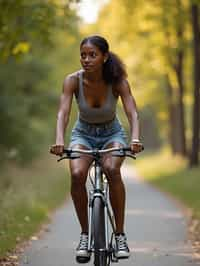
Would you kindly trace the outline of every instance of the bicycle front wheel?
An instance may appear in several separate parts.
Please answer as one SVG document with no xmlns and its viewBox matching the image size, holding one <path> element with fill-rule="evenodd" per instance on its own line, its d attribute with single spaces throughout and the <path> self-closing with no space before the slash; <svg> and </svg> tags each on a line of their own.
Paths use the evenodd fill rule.
<svg viewBox="0 0 200 266">
<path fill-rule="evenodd" d="M 93 205 L 93 226 L 94 232 L 93 230 L 94 242 L 94 265 L 97 266 L 106 266 L 107 264 L 107 253 L 106 249 L 105 224 L 105 220 L 104 205 L 103 201 L 100 197 L 96 197 L 94 200 Z"/>
</svg>

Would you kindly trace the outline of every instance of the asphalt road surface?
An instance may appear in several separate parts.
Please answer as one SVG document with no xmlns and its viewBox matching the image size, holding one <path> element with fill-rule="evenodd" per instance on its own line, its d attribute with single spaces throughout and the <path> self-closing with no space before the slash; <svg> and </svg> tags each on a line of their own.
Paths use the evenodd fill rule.
<svg viewBox="0 0 200 266">
<path fill-rule="evenodd" d="M 128 241 L 131 252 L 131 257 L 127 260 L 121 260 L 118 264 L 114 263 L 111 265 L 122 265 L 126 266 L 130 265 L 143 266 L 196 266 L 200 264 L 193 256 L 193 252 L 191 244 L 187 239 L 187 223 L 183 214 L 173 201 L 163 194 L 149 185 L 137 178 L 133 168 L 129 166 L 124 166 L 122 171 L 124 178 L 127 193 L 126 214 L 126 218 L 125 229 L 128 237 Z M 20 266 L 73 266 L 78 265 L 74 259 L 75 253 L 75 249 L 79 241 L 79 237 L 80 229 L 73 206 L 71 201 L 67 201 L 67 203 L 55 212 L 52 218 L 52 222 L 48 226 L 45 233 L 37 240 L 32 240 L 30 245 L 26 249 L 20 259 Z M 84 265 L 94 265 L 92 261 Z"/>
</svg>

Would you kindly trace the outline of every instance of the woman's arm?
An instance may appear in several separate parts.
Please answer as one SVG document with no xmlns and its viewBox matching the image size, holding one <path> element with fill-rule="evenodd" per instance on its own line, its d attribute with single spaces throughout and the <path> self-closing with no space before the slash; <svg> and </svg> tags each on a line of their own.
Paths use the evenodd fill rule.
<svg viewBox="0 0 200 266">
<path fill-rule="evenodd" d="M 139 121 L 137 109 L 136 102 L 131 92 L 131 90 L 129 84 L 127 80 L 123 80 L 120 84 L 117 89 L 122 101 L 124 109 L 128 119 L 130 127 L 131 133 L 131 147 L 134 153 L 135 152 L 140 152 L 142 149 L 142 145 L 139 140 L 140 135 L 139 128 Z"/>
<path fill-rule="evenodd" d="M 70 113 L 71 109 L 73 94 L 74 93 L 77 86 L 77 80 L 76 78 L 73 74 L 66 77 L 63 84 L 63 90 L 60 98 L 60 102 L 57 117 L 56 136 L 56 144 L 52 145 L 50 152 L 53 153 L 57 155 L 62 155 L 64 147 L 64 138 L 65 130 L 68 124 L 69 118 Z"/>
</svg>

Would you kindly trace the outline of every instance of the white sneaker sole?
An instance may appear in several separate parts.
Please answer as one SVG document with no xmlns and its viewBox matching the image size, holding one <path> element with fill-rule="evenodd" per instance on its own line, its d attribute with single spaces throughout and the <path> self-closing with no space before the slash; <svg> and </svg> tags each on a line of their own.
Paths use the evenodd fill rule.
<svg viewBox="0 0 200 266">
<path fill-rule="evenodd" d="M 116 258 L 121 259 L 126 259 L 127 257 L 127 260 L 130 256 L 130 253 L 120 252 L 116 252 L 115 255 Z"/>
<path fill-rule="evenodd" d="M 76 257 L 79 257 L 90 258 L 90 253 L 88 251 L 82 250 L 78 250 L 80 251 L 76 251 Z"/>
</svg>

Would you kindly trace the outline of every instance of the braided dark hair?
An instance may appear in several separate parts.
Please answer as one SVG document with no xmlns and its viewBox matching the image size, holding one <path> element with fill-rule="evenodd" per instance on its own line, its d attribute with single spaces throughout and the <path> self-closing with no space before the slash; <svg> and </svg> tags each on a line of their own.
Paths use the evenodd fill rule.
<svg viewBox="0 0 200 266">
<path fill-rule="evenodd" d="M 100 36 L 96 35 L 92 35 L 83 39 L 80 45 L 80 47 L 88 42 L 89 42 L 99 48 L 103 55 L 107 53 L 108 53 L 108 58 L 106 62 L 104 63 L 103 68 L 103 78 L 107 84 L 117 84 L 127 77 L 127 75 L 124 64 L 118 56 L 112 52 L 109 51 L 109 45 L 106 39 Z"/>
</svg>

